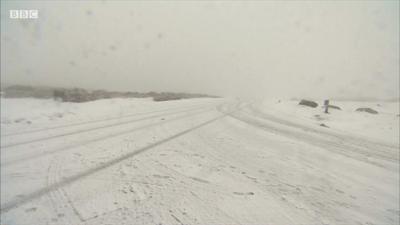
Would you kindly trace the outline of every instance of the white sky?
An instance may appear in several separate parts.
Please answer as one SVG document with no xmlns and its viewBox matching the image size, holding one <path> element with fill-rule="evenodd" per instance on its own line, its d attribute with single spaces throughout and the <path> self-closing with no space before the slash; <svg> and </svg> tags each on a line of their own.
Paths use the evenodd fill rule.
<svg viewBox="0 0 400 225">
<path fill-rule="evenodd" d="M 283 2 L 265 1 L 242 2 L 238 1 L 205 2 L 157 1 L 146 2 L 134 1 L 1 1 L 1 79 L 3 83 L 59 86 L 132 91 L 182 91 L 234 96 L 315 97 L 365 97 L 388 98 L 399 97 L 399 1 L 342 1 L 338 2 L 320 1 L 287 1 Z M 10 9 L 39 9 L 39 20 L 8 19 Z"/>
</svg>

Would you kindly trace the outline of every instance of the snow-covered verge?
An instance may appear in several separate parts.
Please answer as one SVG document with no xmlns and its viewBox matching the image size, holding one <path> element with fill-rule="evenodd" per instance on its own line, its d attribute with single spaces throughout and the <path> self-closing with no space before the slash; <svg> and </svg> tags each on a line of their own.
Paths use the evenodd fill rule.
<svg viewBox="0 0 400 225">
<path fill-rule="evenodd" d="M 262 111 L 279 117 L 285 120 L 294 122 L 303 125 L 315 128 L 323 124 L 329 127 L 331 131 L 358 136 L 375 141 L 378 141 L 398 146 L 400 141 L 400 119 L 399 115 L 400 111 L 400 106 L 399 102 L 384 102 L 348 101 L 330 101 L 330 104 L 340 107 L 341 110 L 330 108 L 328 114 L 324 113 L 323 102 L 317 101 L 319 106 L 315 108 L 299 105 L 297 100 L 267 100 L 262 103 L 259 108 Z M 364 112 L 357 112 L 356 109 L 367 107 L 377 110 L 379 114 L 372 114 Z"/>
</svg>

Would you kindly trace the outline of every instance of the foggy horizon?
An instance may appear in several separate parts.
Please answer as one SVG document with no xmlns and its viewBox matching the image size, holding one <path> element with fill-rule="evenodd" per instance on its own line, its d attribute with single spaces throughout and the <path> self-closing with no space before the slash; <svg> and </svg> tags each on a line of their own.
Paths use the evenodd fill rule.
<svg viewBox="0 0 400 225">
<path fill-rule="evenodd" d="M 386 99 L 399 97 L 399 1 L 339 2 L 173 2 L 142 2 L 110 1 L 94 2 L 1 1 L 1 84 L 14 84 L 111 90 L 115 91 L 162 92 L 181 92 L 200 93 L 223 96 L 252 97 L 373 98 Z M 8 17 L 9 9 L 38 9 L 40 18 L 33 20 L 13 20 Z"/>
</svg>

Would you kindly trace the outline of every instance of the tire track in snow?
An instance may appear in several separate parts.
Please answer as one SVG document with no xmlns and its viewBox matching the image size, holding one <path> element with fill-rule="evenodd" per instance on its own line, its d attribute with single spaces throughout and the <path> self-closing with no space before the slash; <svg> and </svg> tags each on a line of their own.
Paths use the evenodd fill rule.
<svg viewBox="0 0 400 225">
<path fill-rule="evenodd" d="M 61 188 L 79 180 L 94 174 L 115 165 L 153 148 L 175 139 L 193 131 L 200 128 L 205 126 L 229 115 L 241 109 L 242 108 L 238 108 L 231 111 L 218 116 L 199 124 L 195 126 L 177 133 L 169 137 L 153 143 L 134 151 L 128 153 L 92 168 L 83 172 L 66 178 L 58 182 L 46 187 L 37 190 L 28 194 L 23 198 L 15 199 L 5 203 L 1 207 L 1 214 L 5 213 L 14 208 L 18 207 L 31 201 L 40 198 L 48 193 Z"/>
<path fill-rule="evenodd" d="M 343 223 L 345 220 L 347 224 L 360 222 L 356 220 L 363 220 L 364 219 L 352 217 L 356 214 L 368 216 L 377 211 L 371 211 L 363 202 L 373 199 L 383 199 L 388 193 L 379 187 L 379 178 L 372 173 L 361 171 L 349 174 L 344 169 L 335 169 L 341 166 L 342 160 L 334 162 L 336 166 L 332 167 L 316 164 L 312 167 L 312 161 L 318 161 L 320 157 L 314 158 L 313 153 L 316 157 L 320 154 L 327 156 L 331 155 L 335 158 L 343 159 L 345 157 L 351 160 L 359 161 L 357 164 L 368 166 L 374 171 L 397 172 L 391 166 L 396 167 L 391 161 L 381 161 L 383 165 L 378 165 L 374 162 L 364 161 L 362 155 L 352 154 L 352 150 L 356 147 L 347 143 L 333 143 L 334 145 L 327 144 L 332 140 L 322 135 L 316 135 L 308 134 L 300 130 L 286 128 L 285 126 L 278 126 L 270 121 L 254 119 L 254 115 L 248 115 L 247 110 L 244 110 L 239 113 L 235 114 L 233 119 L 243 122 L 241 126 L 251 125 L 248 128 L 255 127 L 275 135 L 280 135 L 285 138 L 292 139 L 313 147 L 314 150 L 304 154 L 293 149 L 295 155 L 299 154 L 307 160 L 300 164 L 310 168 L 298 168 L 297 171 L 301 171 L 301 175 L 305 175 L 313 170 L 312 174 L 318 174 L 322 179 L 317 182 L 309 182 L 300 189 L 306 195 L 297 197 L 295 186 L 301 186 L 291 181 L 297 178 L 283 180 L 280 182 L 266 186 L 267 190 L 274 190 L 279 196 L 282 191 L 289 193 L 293 190 L 292 194 L 284 196 L 286 202 L 291 203 L 295 207 L 306 212 L 315 217 L 315 221 L 319 221 L 322 223 Z M 296 163 L 301 162 L 297 156 L 292 159 L 288 158 L 281 161 L 290 165 L 295 165 L 289 160 L 295 160 Z M 374 192 L 373 197 L 364 195 L 362 187 L 366 187 L 367 192 Z M 386 216 L 380 219 L 395 221 L 395 215 L 391 218 Z M 337 210 L 344 210 L 347 214 L 336 214 Z M 358 191 L 351 190 L 353 186 L 358 187 Z M 388 207 L 393 207 L 392 203 L 388 202 Z M 393 173 L 392 178 L 396 179 L 396 173 Z M 377 187 L 373 187 L 374 182 L 377 182 Z M 309 161 L 309 157 L 315 160 Z M 354 171 L 357 171 L 357 167 L 354 167 Z M 289 172 L 287 178 L 291 178 Z M 360 177 L 365 176 L 368 180 Z M 253 123 L 249 125 L 246 121 Z M 342 164 L 346 165 L 347 160 Z M 370 221 L 375 218 L 368 218 Z M 374 160 L 374 155 L 370 156 Z M 301 140 L 302 137 L 307 140 Z M 386 210 L 381 208 L 380 211 Z M 287 129 L 289 133 L 285 133 Z M 291 174 L 299 174 L 295 172 Z M 276 179 L 268 179 L 272 181 Z M 393 182 L 395 186 L 396 181 Z"/>
<path fill-rule="evenodd" d="M 192 109 L 187 109 L 158 115 L 148 116 L 143 118 L 120 122 L 101 126 L 85 129 L 69 132 L 64 133 L 62 134 L 45 137 L 40 138 L 26 141 L 19 142 L 15 143 L 7 144 L 1 146 L 2 150 L 12 147 L 29 144 L 48 140 L 77 134 L 93 131 L 98 131 L 96 130 L 102 129 L 119 126 L 128 124 L 142 121 L 156 118 L 164 116 L 171 115 L 178 113 L 182 113 L 202 108 L 204 107 L 196 107 Z"/>
<path fill-rule="evenodd" d="M 270 121 L 280 124 L 283 124 L 290 127 L 294 127 L 302 130 L 325 135 L 337 139 L 337 141 L 342 142 L 344 141 L 350 143 L 361 146 L 367 148 L 373 149 L 378 148 L 383 148 L 381 147 L 387 148 L 391 150 L 398 149 L 398 146 L 393 145 L 388 143 L 383 143 L 364 139 L 360 137 L 355 137 L 338 133 L 334 133 L 323 129 L 317 129 L 312 127 L 308 127 L 297 123 L 282 119 L 276 116 L 271 115 L 264 112 L 257 108 L 256 109 L 254 105 L 250 105 L 249 109 L 254 116 Z"/>
<path fill-rule="evenodd" d="M 263 122 L 258 119 L 243 113 L 230 116 L 235 119 L 243 122 L 260 129 L 278 134 L 304 142 L 325 149 L 330 150 L 339 154 L 358 160 L 381 167 L 385 167 L 381 162 L 377 161 L 370 161 L 369 159 L 372 155 L 379 159 L 394 163 L 398 162 L 398 156 L 397 152 L 391 152 L 391 154 L 384 154 L 380 152 L 374 151 L 367 151 L 370 150 L 362 146 L 356 145 L 349 143 L 341 142 L 337 142 L 333 140 L 328 136 L 322 136 L 318 137 L 314 135 L 304 132 L 300 132 L 300 131 L 277 126 L 270 123 Z M 274 123 L 280 124 L 280 123 L 272 121 Z"/>
<path fill-rule="evenodd" d="M 20 135 L 28 134 L 45 131 L 58 129 L 63 128 L 79 126 L 88 124 L 104 122 L 112 120 L 115 120 L 125 118 L 133 117 L 143 115 L 151 114 L 161 112 L 166 112 L 178 109 L 180 109 L 183 107 L 175 107 L 173 108 L 165 109 L 147 112 L 143 112 L 121 116 L 94 120 L 86 121 L 82 122 L 63 125 L 50 127 L 31 130 L 14 133 L 12 133 L 1 135 L 1 137 L 15 136 Z M 198 106 L 204 106 L 208 104 L 198 104 L 200 105 L 195 105 L 188 107 L 190 108 Z"/>
<path fill-rule="evenodd" d="M 105 140 L 108 139 L 113 138 L 130 133 L 162 124 L 179 120 L 188 117 L 209 111 L 211 110 L 207 109 L 205 110 L 189 110 L 191 111 L 195 111 L 195 112 L 188 115 L 179 116 L 172 119 L 166 120 L 159 122 L 154 123 L 145 125 L 140 127 L 132 128 L 134 129 L 125 130 L 111 134 L 106 134 L 96 138 L 90 140 L 86 140 L 82 141 L 76 143 L 51 150 L 47 150 L 43 152 L 24 155 L 24 156 L 19 158 L 7 161 L 1 163 L 1 167 L 7 166 L 23 162 L 27 160 L 30 160 L 42 157 L 43 156 L 54 154 L 75 148 L 81 146 L 92 143 Z"/>
<path fill-rule="evenodd" d="M 56 213 L 56 218 L 51 218 L 54 223 L 55 221 L 60 222 L 60 220 L 68 224 L 76 224 L 80 223 L 84 221 L 82 217 L 73 205 L 65 190 L 61 188 L 52 192 L 47 195 L 50 200 L 52 204 L 53 209 Z M 62 166 L 58 157 L 54 157 L 50 164 L 47 176 L 47 186 L 51 185 L 59 181 L 60 179 L 61 166 Z"/>
</svg>

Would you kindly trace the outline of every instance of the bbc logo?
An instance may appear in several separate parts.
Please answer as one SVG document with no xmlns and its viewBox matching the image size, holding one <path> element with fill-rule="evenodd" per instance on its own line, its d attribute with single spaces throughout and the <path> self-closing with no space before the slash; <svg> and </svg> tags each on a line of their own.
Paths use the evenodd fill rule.
<svg viewBox="0 0 400 225">
<path fill-rule="evenodd" d="M 38 10 L 9 10 L 10 15 L 9 15 L 11 19 L 37 19 L 39 15 L 38 14 Z"/>
</svg>

